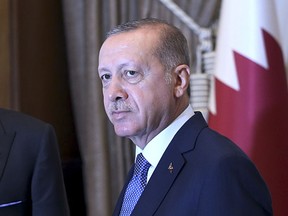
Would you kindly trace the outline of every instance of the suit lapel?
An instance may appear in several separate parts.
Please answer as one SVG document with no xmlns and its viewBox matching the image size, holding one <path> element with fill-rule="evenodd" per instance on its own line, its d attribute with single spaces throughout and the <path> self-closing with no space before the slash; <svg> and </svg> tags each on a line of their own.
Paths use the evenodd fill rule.
<svg viewBox="0 0 288 216">
<path fill-rule="evenodd" d="M 173 152 L 172 154 L 169 152 L 165 153 L 159 163 L 151 178 L 134 209 L 132 215 L 138 216 L 141 215 L 152 215 L 157 209 L 159 207 L 165 196 L 168 192 L 171 186 L 178 175 L 182 167 L 184 166 L 185 162 L 182 156 L 179 152 L 175 153 L 175 148 L 174 150 L 170 148 L 169 151 Z"/>
<path fill-rule="evenodd" d="M 0 121 L 0 179 L 0 181 L 3 175 L 6 164 L 9 154 L 10 150 L 12 146 L 15 135 L 15 134 L 9 134 L 9 135 L 5 133 L 3 128 L 1 126 L 2 126 Z"/>
<path fill-rule="evenodd" d="M 159 207 L 179 174 L 180 174 L 182 169 L 185 165 L 185 160 L 182 153 L 193 150 L 195 146 L 196 140 L 198 135 L 202 129 L 208 127 L 204 119 L 201 114 L 196 112 L 196 113 L 191 119 L 187 121 L 184 125 L 177 133 L 169 145 L 167 149 L 163 155 L 158 165 L 151 178 L 134 209 L 131 215 L 134 216 L 140 216 L 153 215 Z M 124 186 L 116 204 L 113 216 L 119 215 L 121 208 L 125 191 L 128 184 L 133 173 L 134 165 L 130 171 L 125 186 Z"/>
<path fill-rule="evenodd" d="M 202 129 L 208 127 L 204 119 L 200 113 L 196 113 L 191 119 L 187 121 L 184 125 L 177 133 L 169 145 L 169 146 L 163 155 L 158 165 L 151 178 L 134 209 L 132 213 L 133 216 L 140 216 L 153 215 L 159 207 L 175 181 L 177 177 L 181 172 L 185 165 L 185 158 L 183 157 L 183 153 L 194 150 L 195 145 L 196 141 L 198 135 Z"/>
</svg>

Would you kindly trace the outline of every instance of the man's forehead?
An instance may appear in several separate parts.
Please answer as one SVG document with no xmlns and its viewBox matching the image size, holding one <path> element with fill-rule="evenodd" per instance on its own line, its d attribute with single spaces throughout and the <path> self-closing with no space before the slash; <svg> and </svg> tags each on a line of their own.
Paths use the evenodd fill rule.
<svg viewBox="0 0 288 216">
<path fill-rule="evenodd" d="M 159 35 L 160 31 L 156 29 L 154 25 L 150 28 L 146 27 L 142 27 L 137 29 L 130 30 L 128 31 L 122 32 L 112 35 L 105 40 L 108 41 L 115 41 L 119 43 L 120 40 L 126 40 L 131 42 L 139 40 L 141 40 L 142 43 L 148 42 L 152 40 L 152 41 L 159 37 Z"/>
<path fill-rule="evenodd" d="M 153 48 L 154 48 L 158 41 L 158 37 L 157 36 L 152 30 L 148 35 L 146 31 L 141 30 L 137 31 L 132 31 L 120 33 L 113 35 L 106 39 L 106 40 L 103 44 L 100 50 L 100 55 L 104 53 L 106 54 L 109 53 L 125 52 L 129 52 L 129 53 L 134 51 L 141 52 L 139 51 L 146 52 L 151 52 Z"/>
</svg>

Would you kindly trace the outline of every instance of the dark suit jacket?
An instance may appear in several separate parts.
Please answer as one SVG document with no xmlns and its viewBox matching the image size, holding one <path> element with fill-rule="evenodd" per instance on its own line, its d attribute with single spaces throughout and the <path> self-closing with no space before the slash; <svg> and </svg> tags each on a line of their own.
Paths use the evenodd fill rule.
<svg viewBox="0 0 288 216">
<path fill-rule="evenodd" d="M 56 138 L 53 128 L 48 124 L 41 121 L 17 112 L 0 109 L 0 216 L 24 216 L 28 215 L 39 216 L 65 216 L 69 215 L 67 200 L 64 186 L 59 154 Z"/>
<path fill-rule="evenodd" d="M 269 192 L 264 182 L 253 164 L 241 150 L 229 140 L 209 128 L 204 119 L 200 113 L 197 113 L 187 121 L 177 133 L 167 148 L 143 192 L 131 215 L 136 216 L 214 216 L 253 216 L 272 215 L 272 206 Z M 114 216 L 119 215 L 125 190 L 133 172 L 133 166 L 130 171 L 128 179 L 120 195 L 113 214 Z M 168 168 L 171 162 L 173 169 L 170 173 Z"/>
</svg>

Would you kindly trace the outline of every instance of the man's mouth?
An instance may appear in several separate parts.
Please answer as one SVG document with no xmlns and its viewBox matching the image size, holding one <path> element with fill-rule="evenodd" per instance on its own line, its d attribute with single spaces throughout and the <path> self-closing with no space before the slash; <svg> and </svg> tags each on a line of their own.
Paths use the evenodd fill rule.
<svg viewBox="0 0 288 216">
<path fill-rule="evenodd" d="M 120 120 L 124 118 L 130 111 L 131 110 L 114 110 L 116 111 L 112 111 L 111 114 L 112 119 L 116 120 Z"/>
</svg>

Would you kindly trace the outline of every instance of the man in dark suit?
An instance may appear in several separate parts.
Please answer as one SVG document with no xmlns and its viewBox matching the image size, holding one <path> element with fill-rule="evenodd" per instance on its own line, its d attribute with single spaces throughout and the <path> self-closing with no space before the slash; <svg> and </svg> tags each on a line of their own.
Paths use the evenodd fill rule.
<svg viewBox="0 0 288 216">
<path fill-rule="evenodd" d="M 132 21 L 116 27 L 109 32 L 99 52 L 99 75 L 102 81 L 105 111 L 113 125 L 117 135 L 130 138 L 136 144 L 136 155 L 143 155 L 131 169 L 126 183 L 116 205 L 113 215 L 158 216 L 241 216 L 272 215 L 272 207 L 270 195 L 267 187 L 254 165 L 249 159 L 236 145 L 226 138 L 208 127 L 201 113 L 195 112 L 189 104 L 189 97 L 187 91 L 190 80 L 189 58 L 187 42 L 182 33 L 176 28 L 162 21 L 154 19 L 145 19 L 137 21 Z M 148 163 L 148 171 L 141 171 L 138 161 Z M 143 189 L 139 199 L 134 197 Z"/>
<path fill-rule="evenodd" d="M 0 109 L 0 216 L 7 216 L 68 216 L 69 212 L 63 178 L 58 147 L 54 129 L 48 124 L 29 116 L 11 110 Z"/>
</svg>

